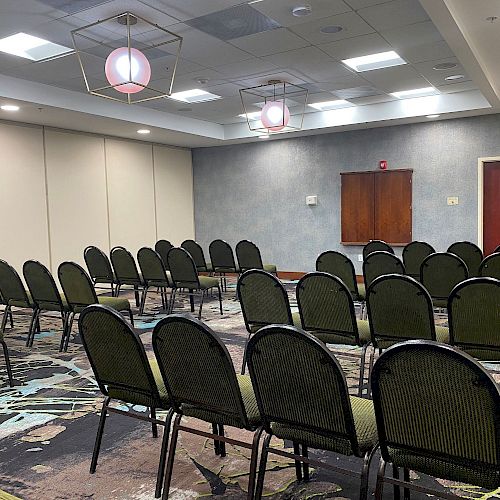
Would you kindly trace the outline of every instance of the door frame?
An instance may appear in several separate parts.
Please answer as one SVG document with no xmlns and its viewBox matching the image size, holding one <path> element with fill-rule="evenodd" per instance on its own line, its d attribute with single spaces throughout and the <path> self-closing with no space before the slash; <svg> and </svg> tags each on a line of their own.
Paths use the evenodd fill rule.
<svg viewBox="0 0 500 500">
<path fill-rule="evenodd" d="M 495 156 L 493 157 L 484 157 L 478 158 L 478 223 L 478 233 L 478 245 L 483 251 L 483 236 L 484 208 L 483 204 L 484 200 L 484 164 L 490 162 L 500 161 L 500 156 Z"/>
</svg>

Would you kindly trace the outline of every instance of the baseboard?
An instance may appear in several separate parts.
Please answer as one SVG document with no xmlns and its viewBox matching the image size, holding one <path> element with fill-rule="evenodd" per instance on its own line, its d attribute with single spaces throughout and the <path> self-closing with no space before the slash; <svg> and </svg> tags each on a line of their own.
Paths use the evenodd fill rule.
<svg viewBox="0 0 500 500">
<path fill-rule="evenodd" d="M 278 274 L 278 278 L 286 280 L 300 280 L 304 275 L 305 277 L 306 272 L 286 271 L 278 271 L 277 276 Z M 360 275 L 356 275 L 356 279 L 358 283 L 363 283 L 363 277 Z M 229 273 L 225 276 L 228 276 L 237 277 L 237 274 L 231 273 Z M 208 275 L 208 273 L 199 273 L 203 275 Z"/>
</svg>

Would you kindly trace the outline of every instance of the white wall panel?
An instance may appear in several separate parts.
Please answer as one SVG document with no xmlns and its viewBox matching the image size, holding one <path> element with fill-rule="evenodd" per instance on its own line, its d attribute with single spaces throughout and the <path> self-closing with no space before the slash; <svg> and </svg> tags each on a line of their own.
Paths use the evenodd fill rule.
<svg viewBox="0 0 500 500">
<path fill-rule="evenodd" d="M 36 259 L 49 266 L 49 251 L 47 221 L 46 190 L 45 183 L 43 138 L 43 131 L 41 127 L 0 123 L 0 150 L 2 154 L 0 166 L 0 259 L 5 260 L 15 267 L 22 276 L 22 264 L 29 259 Z"/>
<path fill-rule="evenodd" d="M 177 246 L 186 239 L 194 238 L 193 182 L 191 151 L 154 145 L 154 158 L 155 187 L 156 199 L 157 229 L 158 238 L 167 239 Z"/>
</svg>

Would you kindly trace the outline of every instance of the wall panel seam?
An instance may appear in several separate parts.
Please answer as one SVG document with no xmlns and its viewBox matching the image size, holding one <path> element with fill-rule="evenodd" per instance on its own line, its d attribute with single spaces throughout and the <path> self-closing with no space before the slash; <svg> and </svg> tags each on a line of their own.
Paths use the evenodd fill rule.
<svg viewBox="0 0 500 500">
<path fill-rule="evenodd" d="M 110 226 L 111 226 L 110 220 L 109 193 L 108 183 L 109 183 L 107 163 L 107 150 L 106 148 L 107 140 L 104 136 L 104 158 L 105 180 L 106 203 L 107 219 L 108 246 L 109 252 L 111 249 L 111 230 Z"/>
<path fill-rule="evenodd" d="M 45 128 L 46 127 L 42 126 L 42 138 L 43 156 L 44 172 L 45 194 L 46 213 L 47 221 L 47 236 L 48 248 L 49 266 L 52 273 L 55 272 L 54 268 L 54 264 L 52 260 L 52 249 L 51 232 L 50 219 L 49 196 L 48 171 L 47 163 L 46 144 L 46 133 Z"/>
</svg>

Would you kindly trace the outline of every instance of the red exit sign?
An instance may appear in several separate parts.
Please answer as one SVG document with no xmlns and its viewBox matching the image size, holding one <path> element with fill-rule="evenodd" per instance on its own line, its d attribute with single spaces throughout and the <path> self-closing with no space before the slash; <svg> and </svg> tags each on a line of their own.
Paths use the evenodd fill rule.
<svg viewBox="0 0 500 500">
<path fill-rule="evenodd" d="M 381 160 L 379 163 L 379 168 L 382 170 L 387 170 L 388 166 L 388 164 L 387 160 Z"/>
</svg>

